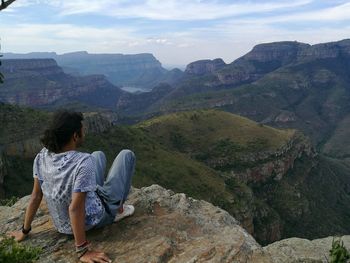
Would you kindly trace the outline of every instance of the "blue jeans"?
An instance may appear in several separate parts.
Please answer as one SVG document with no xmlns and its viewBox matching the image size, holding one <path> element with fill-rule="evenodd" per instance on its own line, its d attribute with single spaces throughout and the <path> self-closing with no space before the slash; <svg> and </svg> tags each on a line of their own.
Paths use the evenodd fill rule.
<svg viewBox="0 0 350 263">
<path fill-rule="evenodd" d="M 136 157 L 132 151 L 128 150 L 122 150 L 115 159 L 108 173 L 106 180 L 104 180 L 104 177 L 106 169 L 106 155 L 101 151 L 92 152 L 92 155 L 96 162 L 96 171 L 97 193 L 104 205 L 106 210 L 104 216 L 95 228 L 99 228 L 112 223 L 120 207 L 127 199 L 131 186 L 131 180 L 134 173 Z"/>
</svg>

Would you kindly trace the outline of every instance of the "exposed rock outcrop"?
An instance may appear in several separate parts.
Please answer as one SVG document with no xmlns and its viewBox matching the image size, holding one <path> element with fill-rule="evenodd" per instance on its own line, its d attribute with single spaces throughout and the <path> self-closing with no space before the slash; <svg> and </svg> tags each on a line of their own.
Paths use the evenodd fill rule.
<svg viewBox="0 0 350 263">
<path fill-rule="evenodd" d="M 298 54 L 303 50 L 310 46 L 309 45 L 297 42 L 276 42 L 274 43 L 261 44 L 254 47 L 253 50 L 236 60 L 216 74 L 221 83 L 227 85 L 236 85 L 253 82 L 259 79 L 266 74 L 275 70 L 280 67 L 288 64 L 296 60 Z"/>
<path fill-rule="evenodd" d="M 237 262 L 266 263 L 271 262 L 271 258 L 244 229 L 239 226 L 237 221 L 226 212 L 204 201 L 198 201 L 187 197 L 183 194 L 175 194 L 156 185 L 139 189 L 134 189 L 128 201 L 136 206 L 136 212 L 134 216 L 119 223 L 111 225 L 99 230 L 90 231 L 88 238 L 96 248 L 104 251 L 112 258 L 113 262 L 148 262 Z M 57 233 L 54 229 L 46 208 L 43 204 L 33 225 L 33 230 L 29 239 L 25 243 L 42 247 L 43 253 L 39 262 L 76 262 L 76 256 L 73 250 L 74 241 L 66 236 Z M 19 228 L 23 221 L 23 215 L 28 197 L 22 199 L 12 207 L 0 207 L 0 234 Z"/>
<path fill-rule="evenodd" d="M 216 73 L 218 78 L 222 84 L 243 84 L 246 82 L 252 82 L 259 79 L 266 74 L 286 65 L 302 61 L 316 59 L 320 59 L 335 58 L 343 56 L 350 56 L 350 40 L 343 40 L 343 41 L 312 45 L 296 42 L 278 42 L 262 44 L 255 46 L 253 50 L 230 64 L 221 71 Z"/>
<path fill-rule="evenodd" d="M 201 60 L 194 62 L 193 62 L 186 66 L 185 74 L 192 75 L 200 76 L 208 74 L 211 74 L 224 67 L 227 64 L 220 58 L 216 58 L 218 59 L 210 60 Z"/>
<path fill-rule="evenodd" d="M 54 59 L 22 59 L 18 60 L 2 60 L 2 70 L 6 76 L 7 81 L 9 79 L 21 77 L 45 76 L 54 75 L 58 75 L 63 74 L 63 70 L 59 67 Z"/>
<path fill-rule="evenodd" d="M 101 74 L 106 76 L 109 81 L 118 86 L 133 87 L 138 87 L 146 90 L 150 90 L 155 86 L 164 81 L 172 84 L 181 72 L 172 72 L 168 71 L 162 67 L 161 63 L 151 54 L 147 53 L 130 55 L 118 54 L 90 54 L 85 51 L 80 51 L 59 55 L 53 52 L 39 52 L 24 54 L 5 53 L 4 58 L 18 59 L 29 58 L 51 58 L 56 60 L 59 66 L 63 68 L 66 73 L 78 76 L 84 75 Z"/>
<path fill-rule="evenodd" d="M 96 134 L 102 133 L 103 132 L 107 130 L 113 125 L 111 121 L 107 116 L 103 116 L 101 113 L 95 112 L 84 113 L 84 125 L 87 133 Z"/>
<path fill-rule="evenodd" d="M 101 105 L 107 107 L 114 107 L 118 99 L 124 92 L 107 81 L 105 77 L 101 75 L 94 75 L 82 77 L 76 77 L 66 74 L 62 70 L 53 59 L 25 59 L 15 60 L 3 60 L 4 67 L 2 72 L 5 76 L 6 80 L 0 92 L 0 101 L 7 103 L 35 107 L 54 103 L 60 100 L 74 100 L 84 102 L 90 100 L 90 105 Z M 110 98 L 113 98 L 113 102 L 109 103 Z M 101 96 L 95 95 L 97 91 Z M 91 97 L 95 100 L 91 103 Z"/>
<path fill-rule="evenodd" d="M 214 91 L 221 89 L 231 89 L 246 84 L 251 84 L 274 72 L 279 71 L 285 75 L 286 71 L 281 70 L 294 66 L 297 68 L 306 62 L 312 61 L 315 63 L 307 68 L 314 68 L 321 60 L 339 58 L 343 68 L 347 68 L 347 62 L 341 60 L 346 60 L 350 55 L 350 40 L 342 40 L 342 41 L 313 45 L 289 41 L 260 44 L 254 47 L 250 52 L 234 61 L 230 64 L 222 66 L 221 62 L 219 68 L 213 67 L 213 61 L 207 60 L 194 62 L 188 65 L 186 70 L 187 76 L 182 82 L 178 83 L 177 87 L 168 95 L 164 99 L 162 104 L 157 105 L 158 109 L 163 110 L 168 101 L 177 100 L 181 97 L 196 93 L 202 93 Z M 232 104 L 239 98 L 233 98 L 222 93 L 223 97 L 213 96 L 213 101 L 205 101 L 205 104 L 214 104 L 214 107 Z M 330 80 L 337 78 L 324 71 L 315 79 L 320 82 L 326 87 L 330 87 Z M 307 88 L 308 83 L 305 83 L 307 79 L 296 80 L 299 76 L 294 76 L 292 85 L 294 89 L 300 89 Z M 187 107 L 186 110 L 198 107 L 198 102 L 192 102 L 192 107 Z M 276 96 L 269 92 L 265 96 Z M 181 107 L 182 103 L 176 103 Z M 168 110 L 175 110 L 173 108 Z"/>
<path fill-rule="evenodd" d="M 241 172 L 232 171 L 232 175 L 235 177 L 239 177 L 240 180 L 249 183 L 258 183 L 273 179 L 276 180 L 281 180 L 286 175 L 289 170 L 293 168 L 295 162 L 304 155 L 311 158 L 315 157 L 317 154 L 310 141 L 302 134 L 296 131 L 295 133 L 288 142 L 276 151 L 272 152 L 261 151 L 250 155 L 243 155 L 240 161 L 247 165 L 251 164 L 254 165 Z"/>
<path fill-rule="evenodd" d="M 343 56 L 350 56 L 350 39 L 346 39 L 348 40 L 344 40 L 337 42 L 333 42 L 314 45 L 304 49 L 300 50 L 298 56 L 298 60 L 311 59 L 322 59 L 335 58 Z"/>
<path fill-rule="evenodd" d="M 88 231 L 88 239 L 93 243 L 93 248 L 105 251 L 114 262 L 140 262 L 171 262 L 175 263 L 206 262 L 285 263 L 313 262 L 318 263 L 325 263 L 329 261 L 329 251 L 331 247 L 332 237 L 310 241 L 305 239 L 293 238 L 279 241 L 263 248 L 243 229 L 239 226 L 236 220 L 225 211 L 206 202 L 193 199 L 182 194 L 176 194 L 157 185 L 139 189 L 133 189 L 128 202 L 135 205 L 136 209 L 135 215 L 120 222 L 97 230 Z M 69 262 L 76 262 L 76 256 L 73 249 L 74 241 L 71 237 L 57 233 L 54 228 L 46 206 L 43 202 L 32 225 L 33 229 L 25 244 L 44 248 L 38 263 Z M 13 207 L 0 207 L 0 230 L 1 234 L 20 228 L 29 196 L 20 199 Z M 346 247 L 350 249 L 350 235 L 342 237 Z"/>
<path fill-rule="evenodd" d="M 287 41 L 283 42 L 276 42 L 272 43 L 260 44 L 254 47 L 253 50 L 240 59 L 251 61 L 262 62 L 260 63 L 275 62 L 281 66 L 289 63 L 294 61 L 297 57 L 298 53 L 299 53 L 303 50 L 307 49 L 310 45 L 302 43 L 296 42 L 290 42 Z"/>
<path fill-rule="evenodd" d="M 272 263 L 298 263 L 303 262 L 322 263 L 326 263 L 330 262 L 329 253 L 332 246 L 333 237 L 328 237 L 326 238 L 313 240 L 311 241 L 306 239 L 294 238 L 287 239 L 279 241 L 265 247 L 264 246 L 264 250 L 270 254 L 272 258 Z M 350 236 L 344 236 L 340 238 L 344 243 L 345 247 L 350 251 Z"/>
</svg>

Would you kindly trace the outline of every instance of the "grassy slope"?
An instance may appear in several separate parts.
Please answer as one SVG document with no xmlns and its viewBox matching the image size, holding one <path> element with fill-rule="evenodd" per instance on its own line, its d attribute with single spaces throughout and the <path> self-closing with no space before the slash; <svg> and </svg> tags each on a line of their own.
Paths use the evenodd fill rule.
<svg viewBox="0 0 350 263">
<path fill-rule="evenodd" d="M 203 150 L 215 142 L 221 139 L 227 139 L 242 147 L 246 147 L 257 139 L 267 141 L 264 150 L 276 150 L 288 141 L 295 131 L 291 130 L 279 130 L 268 126 L 260 125 L 255 122 L 243 117 L 225 112 L 214 110 L 198 110 L 200 111 L 185 112 L 163 116 L 146 121 L 137 126 L 148 130 L 150 134 L 160 138 L 161 142 L 168 141 L 172 141 L 171 137 L 176 133 L 185 135 L 189 146 L 193 149 Z"/>
<path fill-rule="evenodd" d="M 225 190 L 225 186 L 223 182 L 215 171 L 198 162 L 189 159 L 181 153 L 170 151 L 163 147 L 156 141 L 147 136 L 141 129 L 130 127 L 113 127 L 110 131 L 98 136 L 89 136 L 83 148 L 89 152 L 96 150 L 101 150 L 105 152 L 110 165 L 118 152 L 123 149 L 130 149 L 136 153 L 137 161 L 135 176 L 133 180 L 133 186 L 140 187 L 156 183 L 179 192 L 184 192 L 194 196 L 194 197 L 215 200 L 216 196 L 220 196 L 225 198 L 233 195 Z M 208 197 L 207 192 L 214 193 L 212 196 Z"/>
<path fill-rule="evenodd" d="M 252 157 L 259 155 L 273 153 L 286 144 L 294 134 L 295 130 L 280 130 L 263 125 L 260 125 L 246 118 L 229 113 L 215 110 L 201 110 L 197 111 L 185 112 L 163 116 L 146 121 L 137 126 L 148 132 L 148 134 L 170 149 L 185 153 L 191 158 L 202 162 L 215 169 L 222 171 L 231 172 L 231 170 L 244 170 L 248 167 L 252 167 L 257 165 L 257 159 Z"/>
</svg>

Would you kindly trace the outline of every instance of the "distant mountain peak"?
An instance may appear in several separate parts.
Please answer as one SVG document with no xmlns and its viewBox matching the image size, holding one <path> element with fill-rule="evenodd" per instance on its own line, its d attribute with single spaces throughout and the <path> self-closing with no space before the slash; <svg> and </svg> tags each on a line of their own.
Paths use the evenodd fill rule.
<svg viewBox="0 0 350 263">
<path fill-rule="evenodd" d="M 193 62 L 188 65 L 187 66 L 185 72 L 188 75 L 195 75 L 199 76 L 213 73 L 218 70 L 219 70 L 225 66 L 226 66 L 226 64 L 221 58 L 217 58 L 213 60 L 206 59 L 208 60 L 200 60 Z"/>
</svg>

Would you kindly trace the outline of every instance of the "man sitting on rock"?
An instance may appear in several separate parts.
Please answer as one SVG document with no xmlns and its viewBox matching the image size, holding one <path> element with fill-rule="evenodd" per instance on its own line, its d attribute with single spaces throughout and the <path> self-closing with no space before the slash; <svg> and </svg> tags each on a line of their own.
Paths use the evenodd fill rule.
<svg viewBox="0 0 350 263">
<path fill-rule="evenodd" d="M 24 240 L 30 231 L 32 222 L 43 197 L 44 197 L 56 228 L 61 233 L 74 235 L 76 249 L 79 259 L 83 262 L 112 262 L 103 252 L 89 250 L 89 243 L 86 239 L 85 231 L 107 225 L 120 220 L 134 213 L 134 206 L 123 204 L 128 196 L 131 185 L 131 180 L 135 167 L 135 154 L 129 150 L 124 150 L 120 152 L 114 161 L 105 181 L 104 177 L 106 165 L 106 158 L 103 152 L 95 152 L 91 154 L 80 152 L 76 150 L 84 142 L 83 114 L 75 112 L 62 111 L 55 113 L 51 125 L 45 132 L 42 141 L 44 148 L 39 152 L 34 161 L 33 169 L 34 185 L 30 201 L 26 211 L 24 223 L 21 231 L 12 232 L 11 234 L 18 241 Z"/>
</svg>

